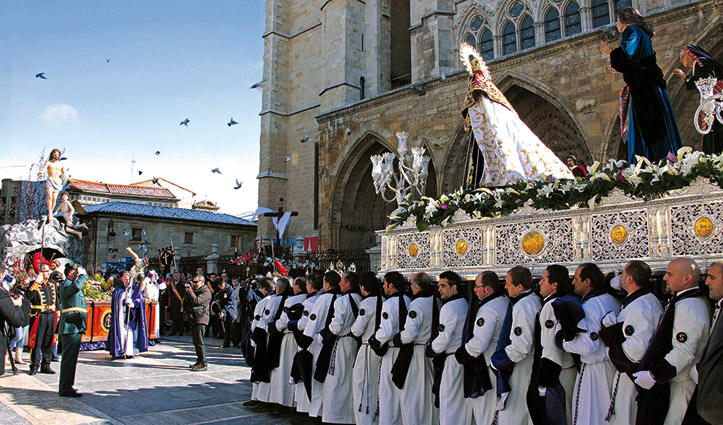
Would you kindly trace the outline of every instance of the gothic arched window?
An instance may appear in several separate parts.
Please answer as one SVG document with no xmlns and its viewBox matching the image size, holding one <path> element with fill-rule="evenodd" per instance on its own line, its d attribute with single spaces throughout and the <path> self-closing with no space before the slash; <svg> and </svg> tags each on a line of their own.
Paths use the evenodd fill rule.
<svg viewBox="0 0 723 425">
<path fill-rule="evenodd" d="M 488 29 L 485 28 L 482 34 L 479 47 L 480 49 L 480 53 L 485 61 L 488 61 L 494 58 L 493 43 L 492 32 Z"/>
<path fill-rule="evenodd" d="M 593 28 L 595 28 L 606 25 L 610 22 L 609 9 L 609 5 L 608 0 L 592 0 L 592 18 Z"/>
<path fill-rule="evenodd" d="M 486 20 L 483 16 L 478 14 L 473 16 L 467 27 L 467 33 L 463 41 L 475 47 L 486 61 L 494 58 L 493 44 L 492 39 L 492 33 L 486 25 Z"/>
<path fill-rule="evenodd" d="M 520 26 L 520 36 L 521 48 L 524 50 L 535 46 L 535 33 L 533 25 L 533 19 L 527 14 L 523 19 Z"/>
<path fill-rule="evenodd" d="M 561 30 L 559 14 L 558 10 L 554 7 L 551 7 L 548 11 L 545 16 L 545 41 L 550 42 L 561 39 Z"/>
<path fill-rule="evenodd" d="M 582 32 L 580 12 L 578 2 L 572 1 L 565 7 L 565 37 L 570 36 Z"/>
<path fill-rule="evenodd" d="M 505 25 L 503 29 L 503 54 L 507 55 L 508 54 L 515 53 L 517 50 L 515 26 L 513 22 L 508 21 Z"/>
</svg>

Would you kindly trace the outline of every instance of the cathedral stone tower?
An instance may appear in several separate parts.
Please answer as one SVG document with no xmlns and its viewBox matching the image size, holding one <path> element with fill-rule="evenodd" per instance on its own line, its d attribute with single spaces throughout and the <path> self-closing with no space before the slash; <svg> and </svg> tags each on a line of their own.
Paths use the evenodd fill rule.
<svg viewBox="0 0 723 425">
<path fill-rule="evenodd" d="M 624 156 L 625 146 L 619 141 L 618 92 L 622 84 L 620 76 L 607 71 L 607 59 L 598 50 L 599 42 L 620 43 L 614 26 L 616 10 L 629 5 L 639 8 L 656 29 L 654 43 L 658 60 L 668 82 L 668 90 L 685 144 L 699 148 L 701 141 L 691 122 L 700 97 L 696 92 L 687 92 L 673 70 L 679 67 L 678 52 L 681 46 L 694 41 L 720 59 L 723 55 L 723 6 L 716 0 L 454 0 L 267 0 L 264 62 L 259 171 L 259 206 L 300 212 L 291 221 L 285 236 L 317 241 L 319 249 L 366 249 L 376 244 L 374 231 L 384 228 L 388 214 L 397 206 L 385 202 L 373 192 L 369 156 L 396 148 L 396 131 L 408 131 L 411 146 L 423 146 L 432 158 L 426 192 L 434 197 L 461 187 L 469 136 L 464 132 L 460 110 L 467 84 L 457 52 L 460 42 L 474 43 L 487 61 L 494 80 L 530 128 L 561 158 L 571 152 L 588 164 Z M 259 218 L 259 236 L 268 241 L 275 236 L 270 218 Z"/>
</svg>

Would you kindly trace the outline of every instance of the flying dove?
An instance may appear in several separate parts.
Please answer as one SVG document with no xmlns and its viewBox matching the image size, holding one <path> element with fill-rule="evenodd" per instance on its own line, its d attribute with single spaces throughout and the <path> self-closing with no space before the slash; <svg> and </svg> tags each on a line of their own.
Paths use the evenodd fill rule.
<svg viewBox="0 0 723 425">
<path fill-rule="evenodd" d="M 226 124 L 230 127 L 233 125 L 235 125 L 239 123 L 235 121 L 233 121 L 235 120 L 231 117 L 230 121 Z"/>
<path fill-rule="evenodd" d="M 236 190 L 242 187 L 243 183 L 243 181 L 238 181 L 240 180 L 236 179 L 236 185 L 234 187 L 235 191 Z"/>
<path fill-rule="evenodd" d="M 44 80 L 48 78 L 46 77 L 44 72 L 42 72 L 37 74 L 36 73 L 35 78 L 37 78 L 44 79 Z"/>
<path fill-rule="evenodd" d="M 155 154 L 155 156 L 159 156 L 160 155 L 160 151 L 156 151 Z"/>
<path fill-rule="evenodd" d="M 286 154 L 285 157 L 285 162 L 289 162 L 292 158 L 291 155 Z"/>
<path fill-rule="evenodd" d="M 213 169 L 210 171 L 213 173 L 219 174 L 223 174 L 222 173 L 218 167 Z"/>
<path fill-rule="evenodd" d="M 108 63 L 112 60 L 109 58 L 108 58 L 106 59 L 106 63 Z"/>
<path fill-rule="evenodd" d="M 187 118 L 185 119 L 181 122 L 180 122 L 179 126 L 182 125 L 186 126 L 187 127 L 189 122 L 191 121 Z"/>
</svg>

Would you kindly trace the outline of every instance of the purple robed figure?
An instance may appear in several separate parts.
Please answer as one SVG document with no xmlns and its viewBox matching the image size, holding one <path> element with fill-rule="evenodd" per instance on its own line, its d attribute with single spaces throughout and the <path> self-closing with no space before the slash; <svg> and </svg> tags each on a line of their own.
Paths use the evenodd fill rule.
<svg viewBox="0 0 723 425">
<path fill-rule="evenodd" d="M 115 288 L 112 296 L 111 311 L 111 325 L 109 330 L 106 348 L 114 358 L 125 356 L 132 357 L 148 350 L 148 339 L 146 314 L 142 283 L 131 284 L 132 280 L 129 273 L 124 273 L 122 280 L 124 285 Z"/>
</svg>

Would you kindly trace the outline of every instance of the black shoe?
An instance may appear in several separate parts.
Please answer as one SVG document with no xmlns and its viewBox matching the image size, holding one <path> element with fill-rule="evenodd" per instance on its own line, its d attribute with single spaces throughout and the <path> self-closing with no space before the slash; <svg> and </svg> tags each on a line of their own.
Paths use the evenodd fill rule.
<svg viewBox="0 0 723 425">
<path fill-rule="evenodd" d="M 207 369 L 207 365 L 205 364 L 198 364 L 191 367 L 191 371 L 196 372 L 202 371 L 206 371 Z"/>
<path fill-rule="evenodd" d="M 32 376 L 37 374 L 37 367 L 31 366 L 28 373 Z"/>
<path fill-rule="evenodd" d="M 59 396 L 62 397 L 71 397 L 75 398 L 80 397 L 83 395 L 76 390 L 74 389 L 69 390 L 71 391 L 59 392 Z"/>
<path fill-rule="evenodd" d="M 49 365 L 45 365 L 40 367 L 40 373 L 47 374 L 55 374 L 56 372 L 51 369 Z"/>
<path fill-rule="evenodd" d="M 57 362 L 60 361 L 60 358 L 58 357 L 54 357 L 50 360 L 53 362 Z"/>
</svg>

